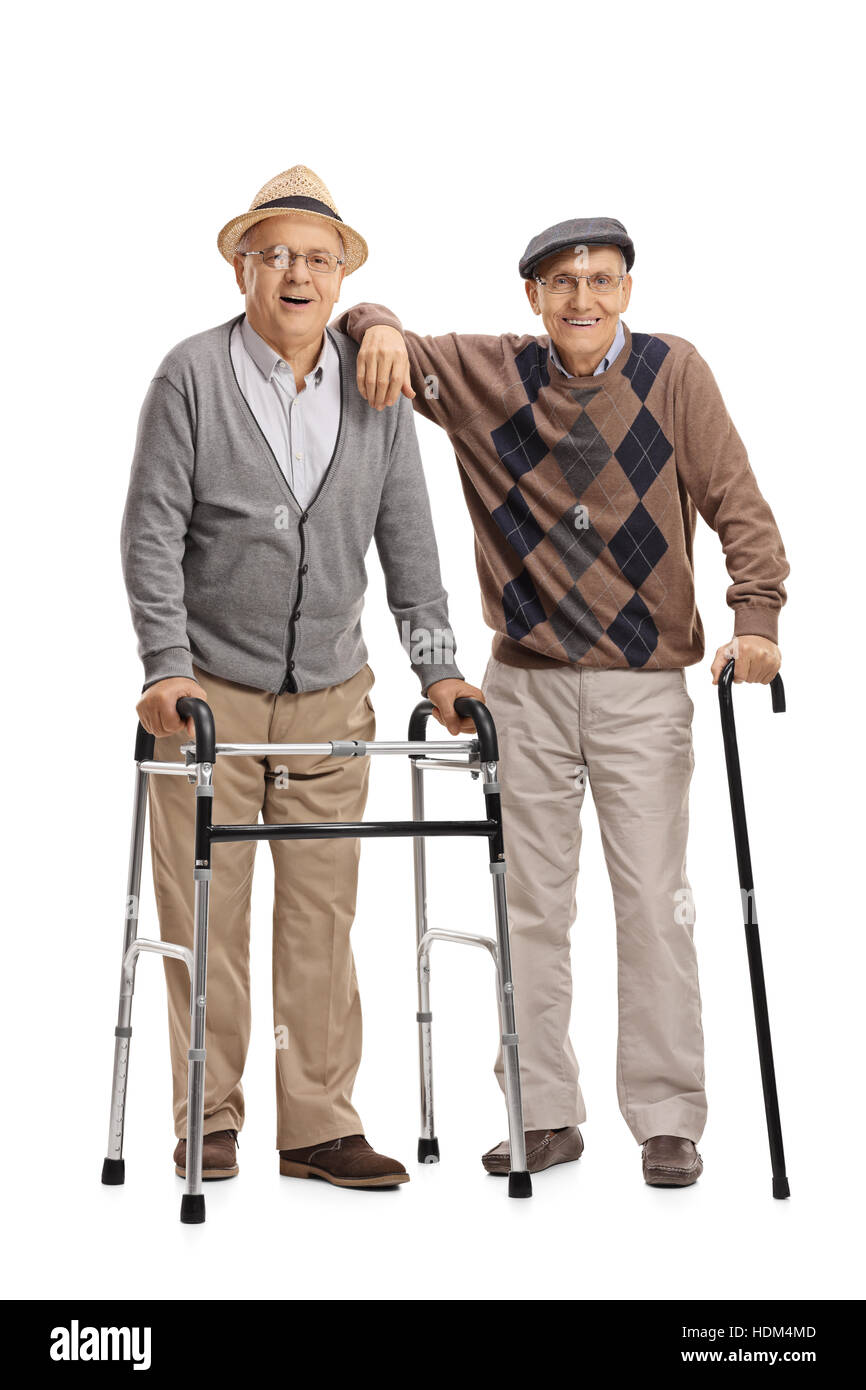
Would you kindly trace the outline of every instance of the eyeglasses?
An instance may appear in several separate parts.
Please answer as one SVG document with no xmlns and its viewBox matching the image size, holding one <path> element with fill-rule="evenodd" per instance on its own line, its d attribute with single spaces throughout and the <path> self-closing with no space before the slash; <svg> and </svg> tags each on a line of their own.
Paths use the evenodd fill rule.
<svg viewBox="0 0 866 1390">
<path fill-rule="evenodd" d="M 318 274 L 329 274 L 334 272 L 338 265 L 345 264 L 344 260 L 332 253 L 320 251 L 310 253 L 292 252 L 288 247 L 281 245 L 260 250 L 237 253 L 243 256 L 260 255 L 265 265 L 271 268 L 283 271 L 290 269 L 296 259 L 303 259 L 311 272 Z"/>
<path fill-rule="evenodd" d="M 579 276 L 568 274 L 557 274 L 548 280 L 540 276 L 533 277 L 537 283 L 545 287 L 550 294 L 564 294 L 577 291 L 580 280 L 586 280 L 589 287 L 594 293 L 603 294 L 610 293 L 618 287 L 626 276 L 622 275 L 614 276 L 604 272 L 599 272 L 589 275 Z"/>
</svg>

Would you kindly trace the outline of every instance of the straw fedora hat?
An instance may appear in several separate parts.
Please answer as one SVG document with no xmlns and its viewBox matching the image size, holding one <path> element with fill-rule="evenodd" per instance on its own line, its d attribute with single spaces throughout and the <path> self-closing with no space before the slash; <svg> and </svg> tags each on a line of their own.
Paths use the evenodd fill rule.
<svg viewBox="0 0 866 1390">
<path fill-rule="evenodd" d="M 302 165 L 296 165 L 272 178 L 255 196 L 248 212 L 235 217 L 224 226 L 218 236 L 218 249 L 225 259 L 231 263 L 238 243 L 245 230 L 265 218 L 284 215 L 291 210 L 333 224 L 343 239 L 345 250 L 345 274 L 350 273 L 361 266 L 367 258 L 368 250 L 365 240 L 340 218 L 329 190 L 313 171 Z"/>
</svg>

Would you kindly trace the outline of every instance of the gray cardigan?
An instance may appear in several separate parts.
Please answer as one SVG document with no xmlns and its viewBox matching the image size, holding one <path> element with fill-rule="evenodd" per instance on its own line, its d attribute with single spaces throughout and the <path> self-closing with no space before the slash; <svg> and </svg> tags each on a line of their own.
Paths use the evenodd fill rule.
<svg viewBox="0 0 866 1390">
<path fill-rule="evenodd" d="M 462 675 L 456 665 L 429 504 L 409 399 L 378 413 L 363 400 L 355 386 L 356 344 L 340 332 L 327 329 L 340 357 L 342 411 L 334 454 L 318 491 L 305 510 L 298 504 L 237 382 L 229 350 L 230 331 L 243 315 L 180 342 L 166 355 L 151 382 L 140 415 L 121 539 L 123 570 L 147 686 L 168 676 L 192 676 L 192 661 L 206 672 L 268 692 L 316 690 L 351 678 L 368 657 L 360 624 L 366 580 L 365 555 L 374 537 L 385 576 L 388 603 L 423 691 L 436 680 Z"/>
</svg>

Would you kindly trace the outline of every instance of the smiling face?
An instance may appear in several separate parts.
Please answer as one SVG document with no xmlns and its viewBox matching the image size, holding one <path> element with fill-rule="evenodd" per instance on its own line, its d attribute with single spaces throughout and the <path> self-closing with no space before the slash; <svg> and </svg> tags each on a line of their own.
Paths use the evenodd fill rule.
<svg viewBox="0 0 866 1390">
<path fill-rule="evenodd" d="M 235 255 L 233 261 L 238 285 L 246 300 L 246 314 L 252 327 L 268 342 L 284 355 L 319 342 L 339 295 L 345 267 L 339 265 L 333 273 L 314 274 L 303 259 L 297 258 L 286 271 L 267 266 L 259 255 Z M 251 228 L 245 246 L 246 251 L 262 251 L 283 244 L 294 252 L 328 252 L 342 258 L 340 239 L 333 224 L 298 214 L 288 214 L 264 219 Z"/>
<path fill-rule="evenodd" d="M 626 310 L 630 297 L 632 280 L 629 274 L 609 293 L 599 293 L 592 289 L 585 279 L 578 280 L 577 288 L 561 294 L 550 293 L 549 283 L 558 275 L 583 276 L 605 274 L 616 280 L 624 271 L 622 253 L 617 246 L 585 246 L 556 253 L 536 267 L 536 273 L 548 281 L 547 287 L 531 280 L 525 282 L 527 295 L 534 312 L 542 317 L 544 325 L 565 367 L 575 375 L 591 375 L 613 341 L 620 315 Z"/>
</svg>

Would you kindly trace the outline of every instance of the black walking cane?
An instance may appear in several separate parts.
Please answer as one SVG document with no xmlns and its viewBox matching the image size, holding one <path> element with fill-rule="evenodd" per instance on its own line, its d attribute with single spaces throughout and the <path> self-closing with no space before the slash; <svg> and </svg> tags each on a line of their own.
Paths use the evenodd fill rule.
<svg viewBox="0 0 866 1390">
<path fill-rule="evenodd" d="M 790 1191 L 786 1172 L 761 948 L 755 904 L 754 887 L 732 698 L 733 679 L 735 662 L 732 658 L 724 668 L 718 683 L 722 728 L 744 918 L 745 931 L 773 1177 L 773 1197 L 780 1200 L 789 1197 Z M 784 689 L 781 677 L 778 673 L 770 683 L 773 713 L 785 712 L 786 707 Z"/>
</svg>

